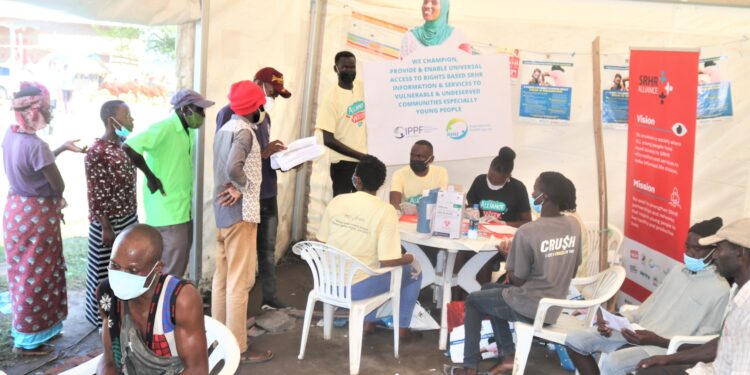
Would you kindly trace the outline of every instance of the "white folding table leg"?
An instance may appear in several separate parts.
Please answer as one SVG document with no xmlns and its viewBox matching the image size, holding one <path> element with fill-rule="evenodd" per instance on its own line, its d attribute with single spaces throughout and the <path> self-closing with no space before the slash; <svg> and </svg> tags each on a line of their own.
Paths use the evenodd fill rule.
<svg viewBox="0 0 750 375">
<path fill-rule="evenodd" d="M 443 294 L 441 307 L 441 323 L 439 343 L 439 350 L 446 350 L 448 337 L 447 316 L 447 305 L 451 300 L 451 290 L 453 278 L 452 276 L 455 263 L 456 255 L 456 251 L 448 251 L 446 264 L 442 279 L 443 284 L 442 287 L 442 294 Z"/>
<path fill-rule="evenodd" d="M 476 276 L 480 269 L 498 252 L 494 251 L 483 251 L 477 253 L 466 262 L 459 271 L 457 277 L 457 284 L 468 293 L 480 290 L 481 286 L 476 280 Z"/>
</svg>

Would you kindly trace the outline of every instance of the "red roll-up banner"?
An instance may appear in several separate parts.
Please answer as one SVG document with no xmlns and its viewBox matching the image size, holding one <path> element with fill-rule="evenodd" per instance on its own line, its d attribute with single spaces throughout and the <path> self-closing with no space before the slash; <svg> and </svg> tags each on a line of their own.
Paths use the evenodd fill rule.
<svg viewBox="0 0 750 375">
<path fill-rule="evenodd" d="M 670 269 L 683 259 L 685 241 L 690 225 L 690 218 L 697 110 L 697 95 L 699 50 L 665 50 L 631 49 L 629 83 L 628 143 L 623 258 L 628 277 L 623 288 L 624 292 L 635 299 L 642 301 L 659 285 Z"/>
</svg>

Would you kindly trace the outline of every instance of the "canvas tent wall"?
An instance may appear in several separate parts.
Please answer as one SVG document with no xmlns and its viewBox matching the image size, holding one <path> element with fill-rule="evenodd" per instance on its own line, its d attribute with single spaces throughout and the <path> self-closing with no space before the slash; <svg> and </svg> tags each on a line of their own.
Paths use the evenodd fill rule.
<svg viewBox="0 0 750 375">
<path fill-rule="evenodd" d="M 750 9 L 743 7 L 703 6 L 681 3 L 614 0 L 551 0 L 513 1 L 475 0 L 453 2 L 450 23 L 463 31 L 471 41 L 530 51 L 575 53 L 576 73 L 574 80 L 572 122 L 562 126 L 528 125 L 513 117 L 513 145 L 518 154 L 514 175 L 531 188 L 535 177 L 543 170 L 557 170 L 569 176 L 577 186 L 579 210 L 585 220 L 595 220 L 598 215 L 595 159 L 591 112 L 592 101 L 591 42 L 597 35 L 602 38 L 602 53 L 627 53 L 629 46 L 704 47 L 704 51 L 729 56 L 727 76 L 732 80 L 734 118 L 698 128 L 692 216 L 695 220 L 721 215 L 727 221 L 750 214 L 750 134 L 747 117 L 750 113 L 750 42 L 741 40 L 750 33 Z M 284 73 L 287 86 L 294 95 L 288 100 L 280 99 L 273 112 L 272 138 L 290 142 L 299 136 L 301 125 L 312 131 L 313 123 L 300 124 L 306 64 L 313 64 L 314 78 L 319 82 L 312 104 L 336 82 L 332 67 L 334 54 L 344 48 L 353 10 L 405 26 L 421 24 L 420 0 L 327 0 L 322 24 L 322 43 L 317 61 L 308 61 L 308 33 L 312 19 L 310 2 L 301 0 L 247 1 L 211 0 L 207 11 L 206 95 L 219 103 L 208 112 L 205 136 L 203 215 L 203 275 L 210 278 L 215 244 L 215 229 L 212 211 L 212 143 L 216 110 L 225 104 L 228 87 L 235 81 L 250 78 L 259 67 L 273 66 Z M 149 3 L 130 1 L 59 1 L 42 0 L 38 4 L 102 20 L 151 24 L 192 22 L 200 16 L 199 0 L 174 0 Z M 625 183 L 626 131 L 604 130 L 609 188 L 609 222 L 622 227 Z M 326 156 L 312 167 L 307 210 L 307 237 L 314 238 L 321 213 L 330 195 Z M 279 234 L 277 240 L 277 253 L 285 250 L 289 242 L 296 171 L 279 174 Z M 441 163 L 440 150 L 436 150 L 437 163 L 448 167 L 452 182 L 468 186 L 475 175 L 486 172 L 490 158 Z M 514 85 L 512 107 L 517 114 L 519 89 Z M 361 62 L 376 58 L 364 52 L 355 51 Z"/>
</svg>

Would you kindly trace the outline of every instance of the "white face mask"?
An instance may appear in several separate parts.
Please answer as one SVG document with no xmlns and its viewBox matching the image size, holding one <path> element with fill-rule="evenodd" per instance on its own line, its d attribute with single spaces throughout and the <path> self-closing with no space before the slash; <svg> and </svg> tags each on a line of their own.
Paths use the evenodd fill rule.
<svg viewBox="0 0 750 375">
<path fill-rule="evenodd" d="M 490 190 L 496 191 L 502 189 L 508 181 L 507 179 L 503 184 L 499 185 L 493 185 L 490 181 L 488 177 L 486 180 L 487 181 L 487 185 Z"/>
<path fill-rule="evenodd" d="M 156 262 L 149 273 L 145 276 L 136 275 L 122 271 L 109 269 L 108 274 L 110 286 L 116 297 L 121 300 L 130 300 L 138 297 L 144 294 L 151 286 L 156 278 L 154 277 L 149 285 L 144 285 L 147 279 L 155 269 L 158 262 Z"/>
<path fill-rule="evenodd" d="M 275 99 L 272 97 L 266 96 L 265 99 L 266 99 L 266 103 L 264 105 L 264 109 L 268 112 L 270 112 L 273 108 L 275 103 Z"/>
<path fill-rule="evenodd" d="M 259 125 L 263 123 L 266 117 L 267 113 L 265 110 L 261 110 L 259 112 L 258 122 L 250 122 L 255 125 Z M 265 109 L 265 107 L 263 108 Z"/>
</svg>

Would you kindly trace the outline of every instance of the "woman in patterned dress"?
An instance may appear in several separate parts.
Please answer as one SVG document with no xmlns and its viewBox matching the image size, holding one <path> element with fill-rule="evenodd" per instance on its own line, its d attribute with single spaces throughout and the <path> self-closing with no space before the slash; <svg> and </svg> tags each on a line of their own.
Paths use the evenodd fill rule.
<svg viewBox="0 0 750 375">
<path fill-rule="evenodd" d="M 89 232 L 86 292 L 86 318 L 93 325 L 101 328 L 101 319 L 98 312 L 96 289 L 100 282 L 107 277 L 107 268 L 109 264 L 112 246 L 116 236 L 125 229 L 138 222 L 136 192 L 136 167 L 121 147 L 123 141 L 133 129 L 133 119 L 126 103 L 120 100 L 113 100 L 104 103 L 99 113 L 105 128 L 104 134 L 94 142 L 88 151 L 84 160 L 88 191 L 89 219 L 90 223 Z"/>
<path fill-rule="evenodd" d="M 65 278 L 65 262 L 63 257 L 60 224 L 62 217 L 64 183 L 55 162 L 55 157 L 64 151 L 85 152 L 85 148 L 76 147 L 75 141 L 69 141 L 53 151 L 35 133 L 47 126 L 51 120 L 49 91 L 42 85 L 37 83 L 23 82 L 11 102 L 17 123 L 10 126 L 3 139 L 4 168 L 10 186 L 3 217 L 4 241 L 13 320 L 11 330 L 14 341 L 14 352 L 21 355 L 46 355 L 54 349 L 45 343 L 62 332 L 62 321 L 67 317 L 67 304 Z"/>
</svg>

